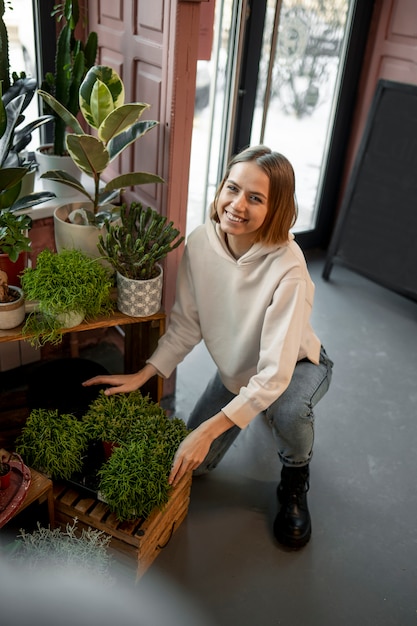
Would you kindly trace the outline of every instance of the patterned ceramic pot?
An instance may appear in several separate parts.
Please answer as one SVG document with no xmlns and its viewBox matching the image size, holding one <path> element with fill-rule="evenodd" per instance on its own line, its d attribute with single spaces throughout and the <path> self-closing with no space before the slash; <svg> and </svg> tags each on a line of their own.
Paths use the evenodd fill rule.
<svg viewBox="0 0 417 626">
<path fill-rule="evenodd" d="M 147 280 L 133 280 L 123 276 L 117 271 L 117 287 L 118 291 L 117 300 L 117 307 L 123 313 L 132 317 L 144 317 L 152 315 L 158 312 L 161 308 L 163 277 L 163 271 L 160 265 L 160 274 L 155 278 Z"/>
</svg>

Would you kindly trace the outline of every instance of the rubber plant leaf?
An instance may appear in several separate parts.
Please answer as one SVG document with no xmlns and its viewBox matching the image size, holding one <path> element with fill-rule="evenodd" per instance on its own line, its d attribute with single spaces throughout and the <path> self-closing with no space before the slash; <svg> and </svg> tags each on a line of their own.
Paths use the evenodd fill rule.
<svg viewBox="0 0 417 626">
<path fill-rule="evenodd" d="M 18 153 L 22 151 L 29 144 L 31 140 L 31 136 L 32 132 L 44 124 L 48 122 L 53 120 L 53 115 L 44 115 L 27 124 L 22 128 L 15 130 L 14 137 L 14 143 L 13 148 L 14 152 Z"/>
<path fill-rule="evenodd" d="M 56 197 L 55 193 L 47 191 L 42 191 L 38 192 L 34 192 L 20 198 L 15 202 L 11 208 L 12 212 L 18 211 L 32 207 L 51 199 Z"/>
<path fill-rule="evenodd" d="M 130 103 L 122 106 L 110 113 L 100 126 L 98 133 L 99 138 L 106 144 L 114 137 L 131 127 L 138 121 L 144 110 L 150 107 L 148 104 L 140 103 Z"/>
<path fill-rule="evenodd" d="M 127 147 L 154 127 L 160 123 L 156 121 L 138 121 L 129 128 L 111 139 L 107 145 L 110 161 L 112 161 Z"/>
<path fill-rule="evenodd" d="M 14 186 L 8 189 L 1 191 L 0 196 L 0 210 L 9 209 L 15 201 L 19 195 L 21 188 L 21 181 Z"/>
<path fill-rule="evenodd" d="M 108 115 L 114 111 L 114 104 L 111 95 L 111 93 L 107 86 L 101 81 L 97 80 L 94 85 L 91 93 L 90 102 L 90 110 L 91 118 L 87 119 L 90 125 L 98 130 Z"/>
<path fill-rule="evenodd" d="M 160 183 L 165 181 L 157 175 L 145 172 L 132 172 L 118 176 L 107 183 L 104 189 L 105 192 L 123 189 L 131 186 L 147 184 L 152 183 Z"/>
<path fill-rule="evenodd" d="M 105 66 L 98 65 L 92 67 L 87 73 L 80 87 L 79 98 L 80 109 L 86 121 L 92 126 L 96 128 L 93 115 L 91 111 L 91 106 L 92 94 L 95 83 L 99 80 L 108 88 L 113 105 L 111 109 L 116 109 L 124 104 L 124 85 L 117 73 L 112 68 Z M 108 96 L 107 91 L 105 96 Z"/>
<path fill-rule="evenodd" d="M 3 166 L 8 155 L 12 144 L 14 131 L 15 127 L 17 126 L 20 115 L 23 108 L 25 97 L 24 95 L 19 95 L 5 106 L 6 118 L 6 127 L 0 139 L 0 166 Z"/>
<path fill-rule="evenodd" d="M 104 171 L 109 162 L 109 155 L 103 143 L 97 137 L 86 135 L 67 135 L 67 148 L 70 155 L 75 164 L 83 171 L 92 176 L 99 174 Z"/>
<path fill-rule="evenodd" d="M 62 183 L 66 185 L 71 187 L 85 196 L 93 203 L 93 199 L 91 196 L 81 183 L 75 178 L 66 172 L 61 170 L 49 170 L 41 175 L 40 178 L 50 180 L 56 182 Z"/>
<path fill-rule="evenodd" d="M 103 191 L 103 192 L 99 194 L 98 201 L 98 205 L 101 206 L 105 205 L 112 202 L 117 197 L 120 190 L 120 188 L 117 188 L 117 189 L 109 191 Z"/>
<path fill-rule="evenodd" d="M 7 123 L 7 119 L 6 115 L 5 106 L 2 97 L 2 83 L 0 80 L 0 137 L 2 137 L 6 129 Z"/>
<path fill-rule="evenodd" d="M 6 168 L 0 169 L 0 190 L 4 190 L 13 188 L 16 184 L 20 182 L 27 172 L 27 168 L 22 168 Z"/>
<path fill-rule="evenodd" d="M 39 89 L 38 93 L 42 98 L 63 120 L 67 126 L 71 128 L 75 134 L 83 134 L 84 131 L 77 119 L 49 93 L 43 90 Z"/>
</svg>

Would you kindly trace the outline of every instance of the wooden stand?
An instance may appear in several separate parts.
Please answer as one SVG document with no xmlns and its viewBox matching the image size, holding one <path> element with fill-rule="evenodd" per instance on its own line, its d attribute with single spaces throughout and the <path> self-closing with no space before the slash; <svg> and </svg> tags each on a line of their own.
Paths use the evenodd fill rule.
<svg viewBox="0 0 417 626">
<path fill-rule="evenodd" d="M 73 334 L 85 331 L 116 326 L 123 327 L 125 332 L 125 373 L 134 373 L 143 367 L 147 359 L 155 349 L 158 341 L 165 331 L 165 313 L 161 311 L 151 316 L 137 318 L 128 316 L 116 310 L 111 315 L 94 319 L 69 329 L 63 329 L 64 334 L 69 333 Z M 20 341 L 27 339 L 31 336 L 22 334 L 23 324 L 13 329 L 7 330 L 0 330 L 0 343 Z M 159 376 L 152 380 L 149 387 L 144 389 L 145 393 L 149 392 L 157 402 L 161 398 L 163 381 Z"/>
<path fill-rule="evenodd" d="M 37 471 L 29 467 L 31 477 L 29 487 L 26 495 L 22 503 L 16 509 L 11 519 L 28 507 L 36 501 L 40 504 L 46 501 L 47 502 L 49 522 L 51 528 L 54 528 L 55 520 L 54 512 L 53 489 L 53 484 L 51 480 Z M 8 457 L 9 453 L 4 448 L 0 448 L 0 457 L 4 456 Z"/>
<path fill-rule="evenodd" d="M 31 482 L 25 499 L 15 514 L 20 513 L 20 512 L 36 501 L 41 504 L 42 502 L 46 501 L 48 510 L 49 522 L 51 528 L 54 528 L 55 524 L 53 493 L 53 485 L 52 481 L 42 474 L 31 468 L 30 467 L 31 477 Z"/>
<path fill-rule="evenodd" d="M 159 339 L 165 333 L 165 313 L 161 311 L 151 316 L 138 318 L 133 318 L 115 310 L 110 316 L 97 318 L 83 323 L 73 329 L 64 329 L 64 333 L 74 337 L 79 333 L 114 327 L 119 327 L 123 329 L 124 341 L 124 373 L 132 373 L 137 371 L 145 365 L 146 360 L 154 351 Z M 26 385 L 18 389 L 12 389 L 1 394 L 0 409 L 0 446 L 13 449 L 15 440 L 21 432 L 29 413 Z M 142 393 L 151 397 L 155 402 L 159 402 L 163 392 L 163 378 L 156 376 L 150 379 L 142 388 Z M 0 330 L 0 348 L 14 342 L 21 342 L 28 338 L 22 334 L 22 325 L 13 329 L 7 330 Z"/>
<path fill-rule="evenodd" d="M 149 567 L 161 550 L 165 547 L 188 513 L 192 476 L 189 472 L 172 491 L 169 501 L 162 510 L 154 510 L 147 519 L 138 519 L 132 522 L 119 522 L 116 517 L 104 502 L 91 498 L 85 498 L 73 489 L 63 484 L 55 484 L 53 489 L 56 524 L 64 527 L 77 517 L 79 530 L 90 527 L 108 533 L 111 537 L 110 547 L 121 553 L 137 560 L 137 579 L 139 579 Z"/>
</svg>

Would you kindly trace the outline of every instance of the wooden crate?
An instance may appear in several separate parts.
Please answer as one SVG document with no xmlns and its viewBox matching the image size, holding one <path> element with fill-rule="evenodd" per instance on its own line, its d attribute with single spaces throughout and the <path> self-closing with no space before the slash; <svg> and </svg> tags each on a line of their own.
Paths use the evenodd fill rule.
<svg viewBox="0 0 417 626">
<path fill-rule="evenodd" d="M 55 524 L 64 528 L 67 523 L 72 523 L 75 517 L 78 521 L 77 525 L 80 530 L 89 527 L 103 531 L 111 536 L 110 547 L 122 555 L 135 558 L 137 562 L 136 576 L 138 580 L 149 567 L 161 550 L 165 547 L 188 513 L 191 486 L 192 474 L 188 472 L 172 491 L 168 502 L 162 510 L 154 510 L 149 517 L 129 522 L 119 522 L 105 503 L 93 498 L 84 497 L 73 488 L 61 483 L 54 484 L 54 496 Z"/>
</svg>

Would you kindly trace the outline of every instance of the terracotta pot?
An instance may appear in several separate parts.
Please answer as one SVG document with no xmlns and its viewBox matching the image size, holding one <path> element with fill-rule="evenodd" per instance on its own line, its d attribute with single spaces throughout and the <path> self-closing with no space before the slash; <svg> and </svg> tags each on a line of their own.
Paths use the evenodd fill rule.
<svg viewBox="0 0 417 626">
<path fill-rule="evenodd" d="M 144 317 L 152 315 L 158 312 L 161 307 L 163 279 L 163 271 L 160 265 L 160 274 L 155 278 L 147 280 L 134 280 L 124 277 L 118 272 L 116 273 L 118 294 L 117 297 L 117 307 L 123 313 L 132 317 Z"/>
<path fill-rule="evenodd" d="M 25 303 L 22 289 L 16 286 L 9 285 L 9 289 L 15 290 L 19 297 L 14 301 L 6 303 L 0 302 L 0 330 L 6 330 L 15 328 L 21 324 L 25 317 Z"/>
<path fill-rule="evenodd" d="M 115 442 L 104 441 L 102 442 L 105 458 L 107 460 L 109 459 L 113 452 L 114 448 L 119 446 L 119 444 Z"/>
<path fill-rule="evenodd" d="M 74 163 L 70 156 L 58 156 L 47 152 L 52 149 L 52 144 L 47 144 L 36 149 L 35 154 L 39 169 L 39 175 L 51 170 L 63 170 L 78 180 L 81 180 L 81 171 Z M 57 182 L 44 179 L 40 179 L 44 190 L 54 192 L 58 198 L 62 198 L 73 197 L 77 195 L 77 191 L 70 186 Z"/>
</svg>

